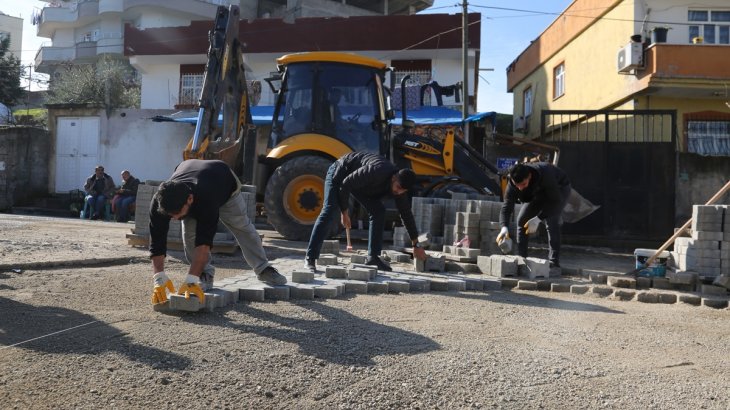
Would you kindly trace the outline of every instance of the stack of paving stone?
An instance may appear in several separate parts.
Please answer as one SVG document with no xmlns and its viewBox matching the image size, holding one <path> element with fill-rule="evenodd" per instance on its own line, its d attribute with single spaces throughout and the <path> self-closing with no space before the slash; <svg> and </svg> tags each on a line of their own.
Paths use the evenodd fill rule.
<svg viewBox="0 0 730 410">
<path fill-rule="evenodd" d="M 696 283 L 696 290 L 705 293 L 716 291 L 716 294 L 726 294 L 730 275 L 730 213 L 727 205 L 694 205 L 691 230 L 692 237 L 680 237 L 675 240 L 672 255 L 677 271 L 669 270 L 667 276 L 671 283 Z M 719 286 L 727 285 L 723 288 L 715 289 L 708 282 L 715 280 Z"/>
<path fill-rule="evenodd" d="M 403 248 L 411 246 L 410 238 L 405 227 L 401 226 L 393 228 L 393 239 L 392 239 L 394 247 Z"/>
<path fill-rule="evenodd" d="M 144 184 L 140 184 L 138 190 L 136 199 L 135 224 L 134 233 L 139 236 L 148 237 L 149 233 L 149 216 L 151 201 L 154 195 L 157 191 L 161 181 L 146 180 Z M 182 233 L 181 222 L 177 220 L 171 220 L 168 233 L 168 240 L 173 241 L 181 241 Z"/>
</svg>

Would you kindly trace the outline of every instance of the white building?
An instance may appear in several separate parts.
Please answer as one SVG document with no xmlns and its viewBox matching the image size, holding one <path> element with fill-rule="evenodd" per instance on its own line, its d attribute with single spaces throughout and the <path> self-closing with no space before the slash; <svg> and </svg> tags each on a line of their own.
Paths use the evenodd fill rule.
<svg viewBox="0 0 730 410">
<path fill-rule="evenodd" d="M 11 37 L 9 51 L 19 59 L 21 58 L 22 42 L 22 31 L 23 19 L 10 16 L 0 11 L 0 38 Z"/>
</svg>

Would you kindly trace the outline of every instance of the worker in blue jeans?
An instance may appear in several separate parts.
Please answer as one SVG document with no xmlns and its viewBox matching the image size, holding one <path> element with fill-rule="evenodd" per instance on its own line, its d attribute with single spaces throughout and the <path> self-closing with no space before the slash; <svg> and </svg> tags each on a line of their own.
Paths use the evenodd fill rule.
<svg viewBox="0 0 730 410">
<path fill-rule="evenodd" d="M 408 193 L 416 184 L 416 176 L 411 169 L 399 169 L 392 163 L 378 154 L 362 152 L 353 152 L 343 156 L 331 165 L 325 178 L 323 207 L 313 227 L 306 254 L 304 268 L 312 272 L 316 272 L 316 260 L 320 255 L 322 244 L 331 231 L 331 225 L 336 218 L 339 210 L 341 224 L 346 228 L 351 228 L 349 212 L 349 198 L 350 194 L 367 210 L 369 217 L 368 259 L 365 264 L 374 266 L 380 270 L 391 271 L 390 267 L 380 259 L 385 225 L 385 209 L 382 200 L 388 196 L 394 199 L 404 225 L 412 241 L 415 257 L 422 260 L 426 258 L 425 251 L 418 246 L 418 233 L 411 209 L 410 198 Z"/>
<path fill-rule="evenodd" d="M 114 195 L 115 185 L 112 177 L 104 172 L 104 166 L 96 165 L 94 174 L 87 178 L 84 187 L 86 194 L 85 199 L 86 203 L 84 216 L 93 220 L 101 219 L 105 209 L 106 201 L 111 199 Z"/>
</svg>

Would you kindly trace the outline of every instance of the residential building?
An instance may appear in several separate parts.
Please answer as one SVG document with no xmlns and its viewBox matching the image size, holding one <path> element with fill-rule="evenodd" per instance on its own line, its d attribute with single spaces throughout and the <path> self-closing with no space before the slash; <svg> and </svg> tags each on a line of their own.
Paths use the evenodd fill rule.
<svg viewBox="0 0 730 410">
<path fill-rule="evenodd" d="M 704 203 L 726 180 L 730 167 L 730 51 L 730 4 L 725 0 L 709 0 L 697 3 L 675 0 L 575 0 L 507 68 L 508 90 L 514 94 L 515 127 L 518 132 L 560 146 L 560 166 L 568 170 L 575 187 L 603 208 L 587 219 L 579 233 L 621 237 L 666 238 L 692 214 L 692 204 Z"/>
<path fill-rule="evenodd" d="M 19 59 L 21 58 L 22 42 L 22 29 L 23 19 L 16 17 L 10 16 L 0 11 L 0 38 L 10 37 L 10 42 L 9 51 Z"/>
<path fill-rule="evenodd" d="M 40 48 L 35 59 L 36 70 L 54 77 L 61 73 L 68 64 L 81 64 L 94 62 L 99 56 L 107 54 L 121 58 L 125 55 L 123 34 L 125 24 L 142 30 L 150 28 L 187 26 L 191 21 L 212 20 L 218 5 L 240 5 L 243 19 L 271 18 L 284 19 L 290 22 L 299 17 L 413 14 L 431 5 L 433 0 L 390 0 L 370 1 L 314 0 L 180 0 L 173 1 L 145 0 L 46 0 L 49 5 L 43 8 L 39 15 L 33 17 L 38 36 L 51 39 L 51 44 Z"/>
</svg>

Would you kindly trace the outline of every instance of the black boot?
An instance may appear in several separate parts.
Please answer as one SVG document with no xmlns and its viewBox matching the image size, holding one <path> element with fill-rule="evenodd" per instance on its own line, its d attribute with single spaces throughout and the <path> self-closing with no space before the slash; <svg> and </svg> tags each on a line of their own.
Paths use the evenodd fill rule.
<svg viewBox="0 0 730 410">
<path fill-rule="evenodd" d="M 377 256 L 369 256 L 369 257 L 365 264 L 368 265 L 377 267 L 378 270 L 387 271 L 392 271 L 392 269 L 388 264 L 383 261 Z"/>
</svg>

